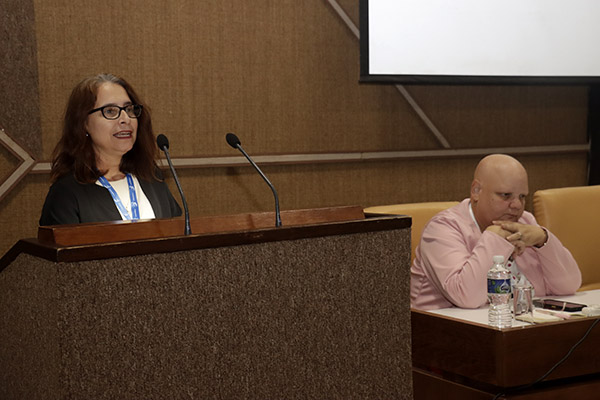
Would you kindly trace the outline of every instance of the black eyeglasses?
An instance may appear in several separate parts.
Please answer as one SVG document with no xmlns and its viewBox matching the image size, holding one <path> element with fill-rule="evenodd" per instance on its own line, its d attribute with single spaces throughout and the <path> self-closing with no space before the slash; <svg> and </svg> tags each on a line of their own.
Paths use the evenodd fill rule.
<svg viewBox="0 0 600 400">
<path fill-rule="evenodd" d="M 142 105 L 130 104 L 122 107 L 115 105 L 108 105 L 94 109 L 89 111 L 88 115 L 101 110 L 103 117 L 109 120 L 114 120 L 120 118 L 121 111 L 125 111 L 126 114 L 131 118 L 137 118 L 141 115 L 142 111 Z"/>
</svg>

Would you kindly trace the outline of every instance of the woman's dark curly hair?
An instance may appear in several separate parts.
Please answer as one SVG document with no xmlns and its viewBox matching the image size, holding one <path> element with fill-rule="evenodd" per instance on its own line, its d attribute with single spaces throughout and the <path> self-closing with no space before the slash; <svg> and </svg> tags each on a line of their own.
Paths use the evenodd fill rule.
<svg viewBox="0 0 600 400">
<path fill-rule="evenodd" d="M 52 155 L 52 162 L 51 177 L 53 182 L 65 175 L 72 172 L 79 183 L 93 183 L 106 172 L 97 169 L 95 152 L 92 145 L 91 137 L 87 135 L 85 126 L 89 111 L 93 109 L 96 101 L 98 89 L 103 83 L 112 83 L 122 86 L 125 90 L 133 104 L 143 105 L 142 113 L 138 118 L 137 138 L 132 149 L 123 155 L 120 166 L 120 170 L 125 173 L 131 173 L 144 180 L 160 179 L 157 175 L 158 168 L 157 163 L 158 152 L 153 131 L 149 106 L 143 103 L 130 84 L 122 78 L 109 74 L 101 74 L 84 79 L 74 88 L 69 98 L 65 112 L 62 136 L 55 148 Z"/>
</svg>

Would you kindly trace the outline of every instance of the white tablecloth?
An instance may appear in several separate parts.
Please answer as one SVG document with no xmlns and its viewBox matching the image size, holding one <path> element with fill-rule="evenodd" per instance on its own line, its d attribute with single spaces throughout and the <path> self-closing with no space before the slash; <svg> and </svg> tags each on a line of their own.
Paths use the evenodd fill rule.
<svg viewBox="0 0 600 400">
<path fill-rule="evenodd" d="M 432 313 L 459 319 L 484 325 L 488 325 L 488 305 L 478 309 L 464 309 L 455 307 L 428 311 Z M 590 291 L 578 292 L 571 296 L 550 296 L 544 297 L 572 302 L 589 305 L 596 304 L 600 304 L 600 289 Z M 513 319 L 513 327 L 525 326 L 529 326 L 529 323 Z"/>
</svg>

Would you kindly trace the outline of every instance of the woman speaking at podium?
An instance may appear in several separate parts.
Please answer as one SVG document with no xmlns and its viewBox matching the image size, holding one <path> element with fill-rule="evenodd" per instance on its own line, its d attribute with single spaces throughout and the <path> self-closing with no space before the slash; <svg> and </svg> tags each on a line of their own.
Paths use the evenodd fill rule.
<svg viewBox="0 0 600 400">
<path fill-rule="evenodd" d="M 68 101 L 61 138 L 53 152 L 51 174 L 52 183 L 46 198 L 39 223 L 43 225 L 74 224 L 78 223 L 175 217 L 181 215 L 181 209 L 162 179 L 157 163 L 158 153 L 153 132 L 149 108 L 144 105 L 130 84 L 123 79 L 109 74 L 100 74 L 83 80 L 73 90 Z"/>
</svg>

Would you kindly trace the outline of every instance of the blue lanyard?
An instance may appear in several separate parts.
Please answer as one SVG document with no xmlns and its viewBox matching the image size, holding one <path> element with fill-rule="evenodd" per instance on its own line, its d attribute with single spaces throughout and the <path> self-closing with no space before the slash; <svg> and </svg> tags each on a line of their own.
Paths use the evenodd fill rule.
<svg viewBox="0 0 600 400">
<path fill-rule="evenodd" d="M 139 210 L 135 188 L 132 176 L 128 172 L 126 175 L 129 191 L 131 208 L 133 216 L 133 218 L 129 215 L 120 198 L 115 190 L 103 175 L 99 178 L 99 182 L 109 191 L 115 203 L 119 210 L 126 220 L 139 220 L 140 218 Z"/>
</svg>

